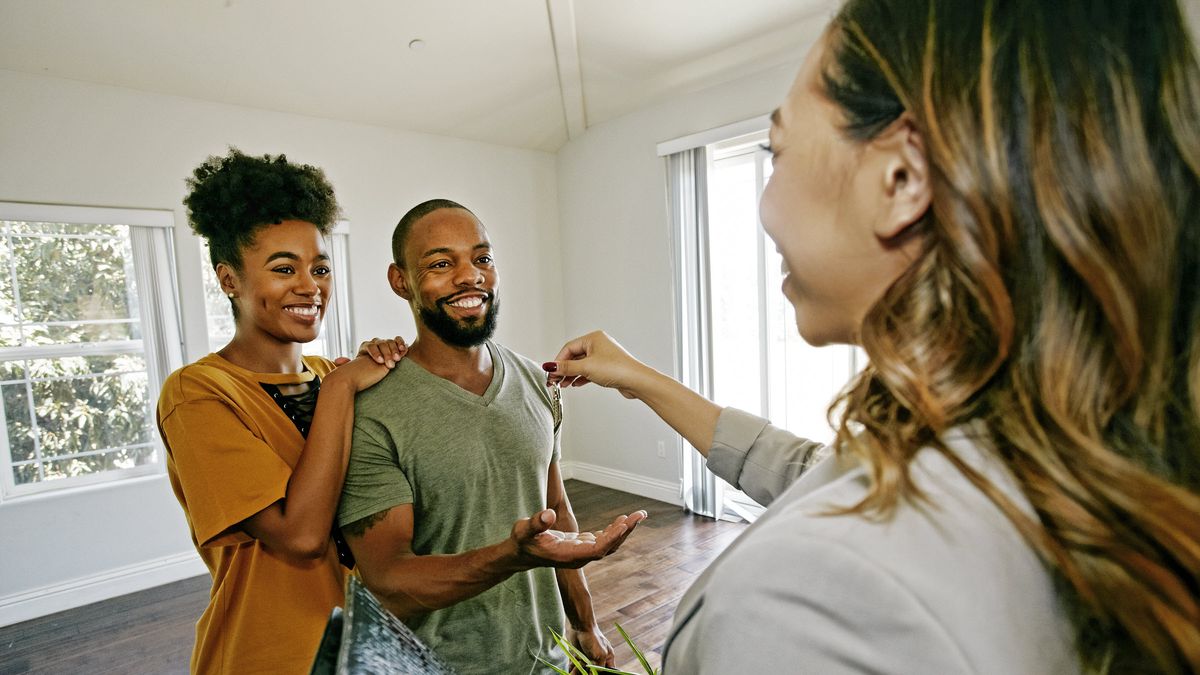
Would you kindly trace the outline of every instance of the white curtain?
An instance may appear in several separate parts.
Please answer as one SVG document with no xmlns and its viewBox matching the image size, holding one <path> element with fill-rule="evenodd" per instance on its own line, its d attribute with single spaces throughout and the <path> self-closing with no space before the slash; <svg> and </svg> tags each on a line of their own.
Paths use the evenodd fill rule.
<svg viewBox="0 0 1200 675">
<path fill-rule="evenodd" d="M 335 271 L 334 300 L 327 309 L 322 326 L 322 335 L 329 358 L 340 356 L 353 357 L 357 350 L 357 346 L 352 335 L 349 284 L 348 224 L 340 222 L 329 239 L 333 267 Z"/>
<path fill-rule="evenodd" d="M 676 367 L 682 381 L 686 386 L 712 399 L 712 365 L 708 291 L 709 285 L 707 223 L 707 149 L 703 146 L 667 155 L 669 215 L 672 223 L 676 274 Z M 685 444 L 682 466 L 683 496 L 686 508 L 698 514 L 716 518 L 722 515 L 724 499 L 724 483 L 706 469 L 703 457 Z"/>
<path fill-rule="evenodd" d="M 162 383 L 173 370 L 183 365 L 183 350 L 180 317 L 176 292 L 175 262 L 171 228 L 156 226 L 134 226 L 129 227 L 134 261 L 133 268 L 136 284 L 150 392 L 160 392 Z M 150 416 L 154 415 L 154 406 L 150 405 Z"/>
</svg>

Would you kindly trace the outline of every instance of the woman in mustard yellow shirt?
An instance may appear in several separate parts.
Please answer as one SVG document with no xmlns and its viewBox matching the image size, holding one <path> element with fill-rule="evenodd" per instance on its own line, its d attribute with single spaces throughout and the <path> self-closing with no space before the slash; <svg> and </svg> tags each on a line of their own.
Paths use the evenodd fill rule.
<svg viewBox="0 0 1200 675">
<path fill-rule="evenodd" d="M 212 157 L 193 172 L 186 201 L 191 227 L 208 241 L 217 278 L 233 306 L 236 334 L 224 348 L 174 372 L 163 385 L 158 407 L 158 426 L 167 449 L 167 467 L 172 487 L 184 510 L 195 545 L 214 578 L 209 605 L 199 621 L 191 664 L 194 673 L 308 673 L 329 612 L 341 603 L 344 574 L 330 532 L 346 469 L 355 393 L 373 385 L 402 357 L 405 348 L 400 340 L 379 342 L 339 366 L 323 357 L 302 356 L 301 345 L 315 339 L 330 300 L 334 273 L 324 241 L 339 211 L 332 188 L 319 168 L 289 163 L 283 155 L 252 157 L 233 150 L 225 157 Z"/>
</svg>

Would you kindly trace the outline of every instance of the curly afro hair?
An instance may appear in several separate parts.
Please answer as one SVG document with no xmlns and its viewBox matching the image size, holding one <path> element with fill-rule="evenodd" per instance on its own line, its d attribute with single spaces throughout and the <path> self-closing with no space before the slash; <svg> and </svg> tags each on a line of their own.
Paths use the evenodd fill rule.
<svg viewBox="0 0 1200 675">
<path fill-rule="evenodd" d="M 208 241 L 213 266 L 223 262 L 241 271 L 243 249 L 252 243 L 258 231 L 266 226 L 288 220 L 300 220 L 313 223 L 324 236 L 328 234 L 340 212 L 332 186 L 321 169 L 310 165 L 290 163 L 284 155 L 249 156 L 232 147 L 225 157 L 210 156 L 186 181 L 189 191 L 183 202 L 187 208 L 191 229 Z"/>
</svg>

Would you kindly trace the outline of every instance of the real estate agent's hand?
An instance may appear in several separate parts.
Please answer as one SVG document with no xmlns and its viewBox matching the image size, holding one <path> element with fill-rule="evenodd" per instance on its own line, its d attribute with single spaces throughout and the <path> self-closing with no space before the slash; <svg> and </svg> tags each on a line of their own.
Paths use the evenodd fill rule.
<svg viewBox="0 0 1200 675">
<path fill-rule="evenodd" d="M 542 368 L 548 372 L 548 383 L 563 386 L 581 386 L 590 383 L 619 390 L 626 398 L 638 398 L 638 385 L 644 384 L 654 371 L 634 357 L 612 338 L 602 331 L 596 331 L 570 341 L 562 348 L 553 361 L 544 363 Z"/>
<path fill-rule="evenodd" d="M 554 360 L 543 364 L 550 385 L 577 386 L 592 383 L 617 390 L 627 398 L 639 399 L 694 446 L 701 454 L 707 457 L 720 413 L 722 408 L 670 377 L 660 372 L 635 358 L 611 337 L 602 331 L 596 331 L 570 341 L 563 346 Z"/>
</svg>

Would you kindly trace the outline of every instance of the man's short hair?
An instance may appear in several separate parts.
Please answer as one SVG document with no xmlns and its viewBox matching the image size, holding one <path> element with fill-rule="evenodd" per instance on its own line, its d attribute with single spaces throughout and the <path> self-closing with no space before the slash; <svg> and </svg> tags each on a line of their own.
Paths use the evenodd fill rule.
<svg viewBox="0 0 1200 675">
<path fill-rule="evenodd" d="M 404 250 L 409 233 L 414 225 L 421 219 L 432 212 L 443 209 L 461 209 L 473 214 L 470 210 L 458 203 L 447 199 L 432 199 L 414 206 L 403 216 L 393 231 L 392 240 L 392 250 L 394 263 L 403 270 L 405 268 L 404 255 Z"/>
</svg>

